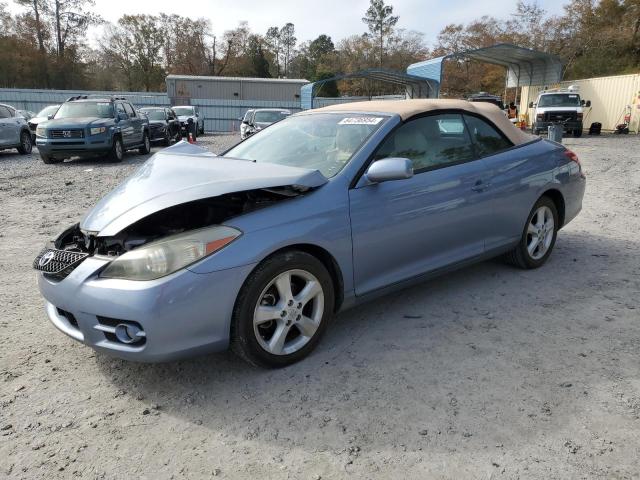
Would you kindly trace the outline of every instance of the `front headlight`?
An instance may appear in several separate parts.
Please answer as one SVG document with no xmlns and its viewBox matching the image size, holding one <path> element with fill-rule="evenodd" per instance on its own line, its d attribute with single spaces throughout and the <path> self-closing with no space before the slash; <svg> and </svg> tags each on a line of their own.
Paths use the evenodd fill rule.
<svg viewBox="0 0 640 480">
<path fill-rule="evenodd" d="M 38 126 L 36 129 L 36 136 L 44 138 L 46 138 L 46 130 L 44 127 Z"/>
<path fill-rule="evenodd" d="M 199 260 L 220 250 L 242 234 L 239 230 L 225 226 L 215 226 L 174 235 L 155 242 L 150 243 L 125 253 L 110 263 L 100 275 L 104 278 L 135 280 L 153 280 L 173 273 Z"/>
<path fill-rule="evenodd" d="M 105 127 L 93 127 L 95 128 L 90 128 L 90 134 L 93 135 L 97 135 L 106 132 L 107 128 Z"/>
</svg>

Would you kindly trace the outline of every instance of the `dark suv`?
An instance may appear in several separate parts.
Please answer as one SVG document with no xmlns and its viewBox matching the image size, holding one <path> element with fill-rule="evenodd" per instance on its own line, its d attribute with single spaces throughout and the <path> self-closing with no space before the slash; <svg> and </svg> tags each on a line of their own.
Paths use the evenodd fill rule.
<svg viewBox="0 0 640 480">
<path fill-rule="evenodd" d="M 106 157 L 110 160 L 118 162 L 122 160 L 125 151 L 137 148 L 142 155 L 150 152 L 149 123 L 147 118 L 137 113 L 130 103 L 124 97 L 97 97 L 84 95 L 70 98 L 59 108 L 53 119 L 39 124 L 36 130 L 36 145 L 44 163 L 56 163 L 71 157 Z"/>
</svg>

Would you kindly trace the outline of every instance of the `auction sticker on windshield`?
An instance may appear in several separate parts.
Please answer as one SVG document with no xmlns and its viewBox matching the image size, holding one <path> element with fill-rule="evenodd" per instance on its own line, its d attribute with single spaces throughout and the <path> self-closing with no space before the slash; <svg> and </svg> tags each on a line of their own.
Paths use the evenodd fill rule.
<svg viewBox="0 0 640 480">
<path fill-rule="evenodd" d="M 381 117 L 348 117 L 341 120 L 338 124 L 341 125 L 376 125 L 384 119 Z"/>
</svg>

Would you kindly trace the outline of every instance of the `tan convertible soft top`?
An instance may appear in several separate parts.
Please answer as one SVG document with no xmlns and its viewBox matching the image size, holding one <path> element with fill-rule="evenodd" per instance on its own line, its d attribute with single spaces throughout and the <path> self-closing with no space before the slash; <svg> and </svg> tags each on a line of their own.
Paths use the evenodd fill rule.
<svg viewBox="0 0 640 480">
<path fill-rule="evenodd" d="M 497 127 L 516 145 L 529 142 L 537 138 L 515 127 L 507 118 L 505 114 L 496 106 L 487 102 L 470 102 L 463 100 L 441 99 L 412 99 L 414 100 L 370 101 L 337 104 L 313 110 L 316 112 L 339 112 L 358 112 L 398 114 L 404 121 L 418 114 L 439 110 L 463 110 L 485 117 Z"/>
</svg>

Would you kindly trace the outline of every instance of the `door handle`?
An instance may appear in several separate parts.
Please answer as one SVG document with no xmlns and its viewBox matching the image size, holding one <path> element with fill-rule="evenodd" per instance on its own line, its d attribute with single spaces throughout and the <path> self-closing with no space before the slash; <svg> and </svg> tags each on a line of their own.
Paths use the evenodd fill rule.
<svg viewBox="0 0 640 480">
<path fill-rule="evenodd" d="M 477 180 L 472 188 L 473 192 L 481 192 L 487 189 L 491 186 L 489 183 L 485 183 L 481 180 Z"/>
</svg>

